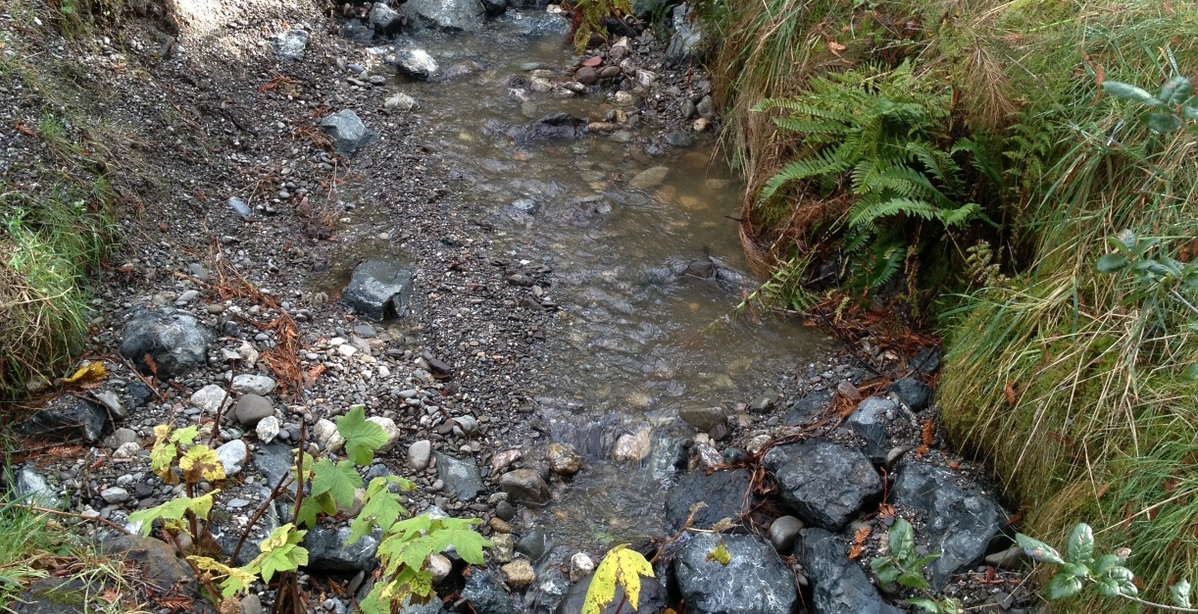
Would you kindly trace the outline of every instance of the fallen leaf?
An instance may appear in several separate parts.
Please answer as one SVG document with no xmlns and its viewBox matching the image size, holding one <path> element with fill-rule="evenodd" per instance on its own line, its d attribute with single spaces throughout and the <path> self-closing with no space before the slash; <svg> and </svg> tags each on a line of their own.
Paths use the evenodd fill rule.
<svg viewBox="0 0 1198 614">
<path fill-rule="evenodd" d="M 107 375 L 107 371 L 104 365 L 101 361 L 94 361 L 79 369 L 74 374 L 62 379 L 63 383 L 67 384 L 71 384 L 100 381 Z"/>
</svg>

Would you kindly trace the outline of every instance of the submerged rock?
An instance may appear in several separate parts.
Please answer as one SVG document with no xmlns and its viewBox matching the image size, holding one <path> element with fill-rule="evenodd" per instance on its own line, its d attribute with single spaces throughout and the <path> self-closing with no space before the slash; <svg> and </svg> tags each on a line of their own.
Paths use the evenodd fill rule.
<svg viewBox="0 0 1198 614">
<path fill-rule="evenodd" d="M 809 440 L 805 442 L 771 448 L 762 461 L 777 481 L 782 500 L 804 521 L 831 530 L 839 531 L 853 519 L 864 505 L 881 497 L 883 488 L 882 481 L 869 460 L 859 450 L 823 440 Z"/>
<path fill-rule="evenodd" d="M 721 535 L 706 533 L 695 536 L 682 547 L 674 563 L 674 570 L 680 592 L 688 607 L 687 611 L 693 614 L 789 614 L 797 598 L 794 575 L 771 546 L 754 535 Z M 725 565 L 708 555 L 721 544 L 727 549 L 731 560 Z"/>
<path fill-rule="evenodd" d="M 413 290 L 413 273 L 410 267 L 396 262 L 384 260 L 370 260 L 360 264 L 354 269 L 351 279 L 342 294 L 342 300 L 357 312 L 372 320 L 379 321 L 393 317 L 401 317 L 406 314 Z"/>
</svg>

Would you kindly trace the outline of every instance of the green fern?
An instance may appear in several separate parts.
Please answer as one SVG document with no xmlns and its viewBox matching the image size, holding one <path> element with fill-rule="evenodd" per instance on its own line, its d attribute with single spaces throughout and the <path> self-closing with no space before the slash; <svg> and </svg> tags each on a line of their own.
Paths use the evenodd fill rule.
<svg viewBox="0 0 1198 614">
<path fill-rule="evenodd" d="M 998 186 L 1000 174 L 977 143 L 964 139 L 953 142 L 947 134 L 951 125 L 952 93 L 935 79 L 920 78 L 907 62 L 890 71 L 863 68 L 840 74 L 828 74 L 813 79 L 807 92 L 792 98 L 763 100 L 754 110 L 781 112 L 772 120 L 782 132 L 796 135 L 803 144 L 800 153 L 762 186 L 757 207 L 777 207 L 791 189 L 808 192 L 819 186 L 843 186 L 854 198 L 843 228 L 849 285 L 877 291 L 903 269 L 907 253 L 919 254 L 921 245 L 909 245 L 906 236 L 913 235 L 928 243 L 939 238 L 939 232 L 928 232 L 927 223 L 938 224 L 941 231 L 963 228 L 976 219 L 984 219 L 983 208 L 972 200 L 962 163 L 966 156 L 975 170 Z"/>
</svg>

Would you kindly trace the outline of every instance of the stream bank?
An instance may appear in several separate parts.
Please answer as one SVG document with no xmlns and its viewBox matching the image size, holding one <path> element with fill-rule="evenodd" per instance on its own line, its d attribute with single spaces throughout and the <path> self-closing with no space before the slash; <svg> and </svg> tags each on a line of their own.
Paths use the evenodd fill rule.
<svg viewBox="0 0 1198 614">
<path fill-rule="evenodd" d="M 601 101 L 636 88 L 574 92 L 574 60 L 560 48 L 561 16 L 510 12 L 469 35 L 421 34 L 422 49 L 462 74 L 425 85 L 378 73 L 387 56 L 344 39 L 345 22 L 327 22 L 309 7 L 285 21 L 310 24 L 289 29 L 252 4 L 233 7 L 225 25 L 176 40 L 161 58 L 152 31 L 131 31 L 121 50 L 84 53 L 81 62 L 106 67 L 119 146 L 171 145 L 171 155 L 154 158 L 159 182 L 145 186 L 146 217 L 124 219 L 127 241 L 99 288 L 92 352 L 113 374 L 97 386 L 54 397 L 38 422 L 56 436 L 68 425 L 77 448 L 61 459 L 23 454 L 25 492 L 48 490 L 56 505 L 123 524 L 130 510 L 156 505 L 177 494 L 146 470 L 145 452 L 157 423 L 210 425 L 224 415 L 220 436 L 230 476 L 219 505 L 229 527 L 217 540 L 227 546 L 289 464 L 290 450 L 307 425 L 314 453 L 338 453 L 328 421 L 359 403 L 395 433 L 394 447 L 366 475 L 403 474 L 419 482 L 410 507 L 486 518 L 495 563 L 526 562 L 496 573 L 476 569 L 454 607 L 485 611 L 568 611 L 569 565 L 580 552 L 597 560 L 607 546 L 676 532 L 695 499 L 724 491 L 703 525 L 745 513 L 744 533 L 727 538 L 737 564 L 709 579 L 684 573 L 662 591 L 661 608 L 683 596 L 695 612 L 724 608 L 736 595 L 706 595 L 703 587 L 738 585 L 767 566 L 769 577 L 817 587 L 847 586 L 878 608 L 883 602 L 838 535 L 814 532 L 795 545 L 796 516 L 773 528 L 785 509 L 812 525 L 862 535 L 850 522 L 881 496 L 877 466 L 893 468 L 920 433 L 913 398 L 884 399 L 857 391 L 878 374 L 838 361 L 829 342 L 794 322 L 728 316 L 746 288 L 732 224 L 723 220 L 740 206 L 734 179 L 709 163 L 711 136 L 695 131 L 685 103 L 703 104 L 701 77 L 659 68 L 661 45 L 638 33 L 631 81 L 651 71 L 680 93 L 637 108 L 640 128 Z M 414 282 L 406 317 L 375 324 L 335 299 L 360 260 L 393 259 L 410 268 Z M 374 563 L 369 553 L 346 551 L 337 540 L 338 518 L 312 530 L 307 583 L 319 590 L 330 576 L 359 589 Z M 783 478 L 791 465 L 827 475 L 838 465 L 864 483 L 853 504 L 828 517 L 826 493 L 800 493 L 805 477 Z M 185 329 L 192 346 L 154 360 L 162 385 L 149 387 L 129 366 L 163 347 L 130 339 L 160 325 Z M 947 506 L 974 505 L 976 487 L 912 464 L 911 479 L 955 495 Z M 316 127 L 347 108 L 372 132 L 328 137 Z M 706 538 L 675 542 L 674 563 L 694 570 L 710 546 Z M 23 85 L 6 90 L 25 123 L 41 106 Z M 836 410 L 856 393 L 861 431 L 840 430 Z M 759 455 L 777 478 L 780 498 L 746 472 Z M 797 592 L 776 581 L 774 607 L 798 610 Z M 271 365 L 279 351 L 294 351 L 296 374 L 271 372 Z M 886 515 L 878 514 L 867 532 L 874 547 L 882 544 Z M 621 122 L 607 137 L 584 133 L 578 127 Z M 327 611 L 353 607 L 349 596 L 321 603 Z M 798 576 L 775 552 L 798 559 L 807 575 Z M 970 600 L 991 599 L 988 587 L 970 584 Z M 286 315 L 295 321 L 294 334 L 270 325 Z M 299 59 L 279 60 L 275 51 L 294 55 L 298 39 L 306 41 Z M 398 112 L 397 94 L 416 101 L 414 110 Z M 956 574 L 977 562 L 972 554 L 951 569 Z M 902 504 L 917 507 L 924 486 Z M 807 558 L 821 549 L 846 555 Z M 518 590 L 512 603 L 499 580 Z M 515 41 L 534 47 L 530 61 Z M 286 375 L 305 377 L 302 391 Z M 743 469 L 706 474 L 727 464 Z M 799 460 L 814 445 L 816 459 Z"/>
</svg>

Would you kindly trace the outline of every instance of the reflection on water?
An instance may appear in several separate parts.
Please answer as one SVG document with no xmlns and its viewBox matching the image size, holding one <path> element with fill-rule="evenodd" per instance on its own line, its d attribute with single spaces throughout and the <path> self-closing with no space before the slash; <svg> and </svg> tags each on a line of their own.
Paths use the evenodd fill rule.
<svg viewBox="0 0 1198 614">
<path fill-rule="evenodd" d="M 727 316 L 753 284 L 744 271 L 736 224 L 742 186 L 713 153 L 714 139 L 701 139 L 696 147 L 650 158 L 635 129 L 628 141 L 590 134 L 578 139 L 527 140 L 518 128 L 561 110 L 592 119 L 610 106 L 598 95 L 568 99 L 524 90 L 531 62 L 558 69 L 571 63 L 560 34 L 528 35 L 542 15 L 511 13 L 480 33 L 418 41 L 446 68 L 463 76 L 435 83 L 397 81 L 393 86 L 420 101 L 419 111 L 435 129 L 434 142 L 453 169 L 464 177 L 464 200 L 493 221 L 510 256 L 551 266 L 556 286 L 545 289 L 563 310 L 561 331 L 546 349 L 562 368 L 536 394 L 569 400 L 570 410 L 542 409 L 559 427 L 554 435 L 587 451 L 587 467 L 537 519 L 559 541 L 584 546 L 607 540 L 623 541 L 657 531 L 664 481 L 669 479 L 681 431 L 667 428 L 681 404 L 725 405 L 750 399 L 817 352 L 824 338 L 794 321 L 768 318 L 760 323 Z M 590 438 L 613 439 L 639 421 L 656 425 L 653 457 L 634 468 L 606 462 L 609 446 L 595 445 Z"/>
</svg>

